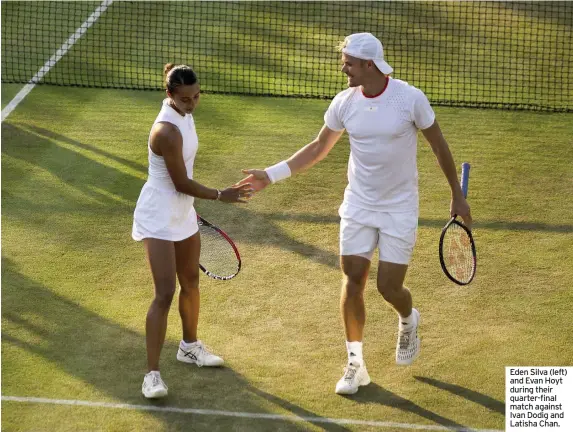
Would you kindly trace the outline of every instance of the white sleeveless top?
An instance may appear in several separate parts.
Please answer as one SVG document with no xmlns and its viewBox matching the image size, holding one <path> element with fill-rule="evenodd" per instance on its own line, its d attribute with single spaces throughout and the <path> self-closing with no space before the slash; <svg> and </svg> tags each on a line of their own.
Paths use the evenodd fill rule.
<svg viewBox="0 0 573 432">
<path fill-rule="evenodd" d="M 148 160 L 149 164 L 147 181 L 143 187 L 136 205 L 132 231 L 133 240 L 139 241 L 145 238 L 154 238 L 172 241 L 178 241 L 186 239 L 198 231 L 197 218 L 193 205 L 194 197 L 177 192 L 169 174 L 163 157 L 158 155 L 153 152 L 150 145 L 151 133 L 148 142 Z M 161 111 L 152 125 L 163 122 L 175 125 L 179 130 L 182 136 L 183 144 L 182 150 L 188 178 L 193 179 L 193 171 L 194 161 L 198 147 L 198 141 L 193 116 L 189 114 L 182 116 L 169 106 L 169 99 L 164 99 Z"/>
</svg>

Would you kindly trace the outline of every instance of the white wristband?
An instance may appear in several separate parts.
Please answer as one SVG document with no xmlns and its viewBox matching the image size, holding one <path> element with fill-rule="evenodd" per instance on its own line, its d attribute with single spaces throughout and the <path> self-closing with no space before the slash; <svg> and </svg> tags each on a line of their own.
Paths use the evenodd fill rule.
<svg viewBox="0 0 573 432">
<path fill-rule="evenodd" d="M 270 180 L 273 184 L 279 181 L 287 178 L 291 176 L 291 171 L 286 161 L 283 161 L 265 169 L 266 172 Z"/>
</svg>

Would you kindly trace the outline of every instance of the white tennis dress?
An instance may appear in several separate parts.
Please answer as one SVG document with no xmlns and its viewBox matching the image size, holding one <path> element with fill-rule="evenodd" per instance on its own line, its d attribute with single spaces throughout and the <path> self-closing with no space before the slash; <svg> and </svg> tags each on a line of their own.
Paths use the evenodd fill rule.
<svg viewBox="0 0 573 432">
<path fill-rule="evenodd" d="M 148 178 L 142 189 L 136 205 L 132 230 L 133 240 L 140 241 L 146 238 L 153 238 L 174 241 L 184 240 L 198 231 L 197 217 L 194 207 L 194 197 L 177 192 L 169 174 L 163 157 L 153 153 L 148 139 L 148 159 L 149 163 Z M 198 148 L 198 139 L 192 114 L 182 116 L 173 109 L 168 103 L 169 99 L 164 99 L 162 108 L 153 125 L 161 122 L 174 124 L 179 130 L 183 139 L 183 156 L 188 178 L 193 179 L 193 168 L 195 156 Z"/>
</svg>

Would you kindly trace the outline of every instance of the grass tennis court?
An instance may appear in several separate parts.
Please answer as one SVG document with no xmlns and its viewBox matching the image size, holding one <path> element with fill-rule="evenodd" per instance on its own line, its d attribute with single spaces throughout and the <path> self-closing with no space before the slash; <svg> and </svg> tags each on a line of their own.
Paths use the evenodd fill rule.
<svg viewBox="0 0 573 432">
<path fill-rule="evenodd" d="M 338 316 L 340 277 L 337 265 L 338 208 L 345 182 L 348 147 L 345 137 L 315 169 L 266 190 L 244 207 L 198 201 L 198 211 L 227 229 L 239 245 L 245 266 L 238 278 L 226 283 L 202 278 L 203 302 L 199 331 L 202 338 L 228 361 L 226 369 L 189 368 L 174 359 L 180 334 L 177 312 L 172 310 L 162 362 L 163 375 L 171 388 L 167 406 L 233 411 L 389 421 L 412 424 L 503 429 L 505 365 L 569 365 L 573 362 L 572 329 L 565 324 L 573 302 L 569 261 L 573 247 L 573 202 L 564 194 L 573 179 L 571 115 L 440 108 L 436 112 L 457 160 L 473 162 L 469 197 L 473 212 L 479 264 L 476 280 L 465 290 L 452 285 L 439 270 L 437 240 L 448 213 L 448 188 L 428 145 L 419 141 L 419 165 L 421 204 L 418 242 L 407 280 L 423 317 L 421 357 L 410 369 L 394 366 L 395 316 L 375 291 L 373 273 L 366 292 L 367 318 L 365 357 L 374 383 L 347 399 L 332 392 L 345 361 L 344 339 Z M 144 318 L 153 287 L 141 245 L 130 240 L 132 210 L 146 173 L 146 138 L 162 97 L 161 93 L 37 87 L 2 125 L 2 395 L 139 404 L 150 404 L 139 395 L 145 365 Z M 240 168 L 263 167 L 290 154 L 318 132 L 327 101 L 205 95 L 196 116 L 200 144 L 195 177 L 208 185 L 222 186 L 241 179 Z M 45 405 L 2 402 L 3 430 L 231 430 L 368 430 L 367 426 L 346 426 Z M 3 86 L 6 96 L 13 89 Z"/>
<path fill-rule="evenodd" d="M 232 205 L 196 200 L 197 212 L 227 231 L 240 248 L 244 269 L 232 282 L 218 282 L 201 276 L 202 300 L 199 337 L 227 361 L 224 369 L 193 368 L 174 359 L 180 336 L 178 310 L 173 306 L 160 368 L 170 388 L 167 400 L 152 403 L 141 396 L 141 383 L 145 369 L 145 315 L 152 297 L 152 281 L 141 245 L 131 240 L 132 213 L 147 172 L 147 136 L 164 97 L 160 92 L 37 86 L 2 124 L 2 365 L 2 395 L 252 414 L 243 418 L 220 415 L 2 401 L 2 431 L 187 431 L 406 430 L 410 428 L 504 429 L 504 366 L 573 366 L 573 330 L 569 324 L 573 302 L 571 257 L 573 253 L 573 114 L 435 107 L 436 114 L 459 167 L 464 160 L 472 164 L 469 192 L 478 257 L 477 278 L 466 289 L 453 285 L 441 272 L 437 251 L 439 234 L 449 215 L 449 188 L 428 145 L 419 134 L 420 219 L 417 244 L 406 282 L 422 315 L 420 358 L 409 369 L 395 366 L 396 316 L 377 293 L 372 270 L 366 292 L 367 322 L 364 341 L 365 359 L 373 382 L 351 398 L 333 394 L 347 359 L 338 308 L 341 280 L 338 264 L 338 209 L 344 190 L 349 149 L 346 135 L 335 147 L 327 159 L 308 172 L 266 189 L 247 205 Z M 329 101 L 205 94 L 195 116 L 200 143 L 194 178 L 211 187 L 224 187 L 242 179 L 241 168 L 262 168 L 285 158 L 316 137 Z M 30 33 L 40 21 L 52 20 L 54 38 L 37 47 L 38 59 L 23 54 L 15 40 L 27 47 L 26 28 L 17 28 L 12 40 L 2 39 L 4 58 L 21 57 L 22 63 L 38 69 L 60 43 L 86 18 L 86 14 L 39 17 L 32 6 L 26 11 Z M 95 25 L 53 69 L 85 64 L 106 81 L 124 73 L 102 60 L 105 46 L 90 45 L 102 32 Z M 434 44 L 460 52 L 482 46 L 479 37 L 465 47 L 455 45 L 455 35 L 435 32 L 430 23 L 442 23 L 449 32 L 465 29 L 438 14 L 429 21 L 420 51 L 431 57 Z M 318 13 L 284 34 L 276 30 L 273 53 L 282 51 L 296 32 L 324 28 L 324 17 Z M 516 22 L 528 28 L 538 6 L 524 5 L 510 11 Z M 225 41 L 215 57 L 200 57 L 209 66 L 244 42 L 242 37 Z M 564 17 L 543 24 L 566 39 L 572 28 Z M 17 94 L 20 84 L 2 84 L 2 108 Z M 319 58 L 307 76 L 337 75 L 337 70 L 320 70 L 329 60 Z M 137 49 L 105 55 L 123 55 L 127 70 L 137 66 Z M 236 83 L 236 91 L 249 87 L 255 68 L 245 66 L 245 73 Z M 133 46 L 147 36 L 136 24 L 126 30 Z M 518 90 L 531 97 L 528 78 L 518 67 Z M 257 414 L 315 418 L 309 421 L 255 418 Z M 437 78 L 457 86 L 456 66 Z M 332 418 L 379 423 L 330 424 L 319 421 Z M 292 85 L 290 77 L 263 73 L 263 78 Z M 502 74 L 486 65 L 490 78 L 503 87 Z M 416 2 L 407 7 L 431 14 L 426 3 Z M 487 93 L 475 76 L 465 84 Z M 485 34 L 470 22 L 464 34 Z M 564 70 L 540 71 L 548 81 Z M 213 82 L 220 78 L 215 67 L 204 76 Z M 146 72 L 160 74 L 164 59 L 157 57 L 157 67 Z M 507 46 L 524 43 L 508 34 Z M 170 14 L 153 4 L 154 16 Z M 261 32 L 268 14 L 261 5 Z M 16 2 L 2 5 L 4 15 Z M 416 28 L 404 26 L 404 33 L 416 33 Z M 185 54 L 186 45 L 174 47 Z"/>
</svg>

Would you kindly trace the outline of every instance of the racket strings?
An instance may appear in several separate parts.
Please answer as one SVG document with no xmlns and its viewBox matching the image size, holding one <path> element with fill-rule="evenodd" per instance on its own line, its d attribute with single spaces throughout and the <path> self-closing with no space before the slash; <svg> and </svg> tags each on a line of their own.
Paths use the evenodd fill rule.
<svg viewBox="0 0 573 432">
<path fill-rule="evenodd" d="M 206 270 L 215 275 L 225 277 L 236 274 L 238 270 L 238 259 L 234 250 L 230 243 L 216 230 L 208 226 L 200 224 L 201 246 L 200 263 Z"/>
<path fill-rule="evenodd" d="M 447 230 L 444 239 L 445 252 L 444 255 L 444 263 L 449 273 L 456 279 L 461 282 L 466 282 L 471 279 L 474 271 L 475 263 L 473 256 L 473 252 L 470 238 L 463 228 L 456 224 L 451 224 Z"/>
</svg>

